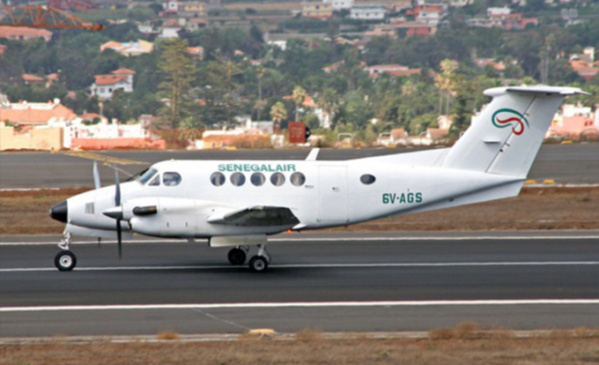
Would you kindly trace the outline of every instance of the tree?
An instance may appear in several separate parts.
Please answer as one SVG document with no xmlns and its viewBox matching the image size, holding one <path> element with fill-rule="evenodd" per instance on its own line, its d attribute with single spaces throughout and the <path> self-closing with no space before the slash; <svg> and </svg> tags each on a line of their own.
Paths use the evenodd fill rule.
<svg viewBox="0 0 599 365">
<path fill-rule="evenodd" d="M 191 59 L 187 54 L 187 41 L 176 38 L 167 40 L 162 43 L 162 54 L 158 65 L 159 69 L 163 75 L 163 81 L 160 85 L 160 89 L 164 95 L 168 98 L 168 105 L 161 111 L 163 116 L 171 125 L 175 129 L 186 115 L 187 107 L 185 99 L 195 77 L 196 69 Z"/>
<path fill-rule="evenodd" d="M 295 109 L 295 121 L 299 120 L 298 119 L 298 112 L 300 105 L 302 105 L 307 95 L 306 91 L 300 86 L 295 86 L 293 90 L 292 97 L 293 100 L 296 106 Z"/>
<path fill-rule="evenodd" d="M 277 132 L 280 128 L 280 125 L 283 120 L 287 119 L 287 111 L 284 104 L 280 101 L 279 101 L 273 105 L 270 110 L 270 115 L 271 119 L 275 122 L 275 129 Z"/>
<path fill-rule="evenodd" d="M 339 96 L 336 91 L 332 88 L 325 88 L 321 94 L 318 98 L 318 105 L 322 108 L 325 113 L 325 117 L 328 119 L 328 123 L 324 123 L 331 125 L 335 115 L 339 112 L 340 106 L 339 100 Z"/>
<path fill-rule="evenodd" d="M 223 110 L 226 124 L 229 125 L 233 124 L 234 111 L 238 110 L 242 104 L 240 92 L 242 88 L 238 80 L 243 74 L 237 65 L 231 60 L 225 61 L 210 61 L 206 67 L 201 71 L 202 79 L 202 84 L 206 85 L 204 90 L 212 109 L 218 113 L 218 109 Z"/>
</svg>

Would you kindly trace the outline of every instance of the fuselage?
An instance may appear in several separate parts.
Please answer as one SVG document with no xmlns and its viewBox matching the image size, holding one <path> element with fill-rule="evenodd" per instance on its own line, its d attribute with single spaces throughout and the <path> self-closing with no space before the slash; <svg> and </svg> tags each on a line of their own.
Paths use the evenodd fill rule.
<svg viewBox="0 0 599 365">
<path fill-rule="evenodd" d="M 393 215 L 431 209 L 436 205 L 451 202 L 473 192 L 521 181 L 512 177 L 428 166 L 392 163 L 388 158 L 366 158 L 346 161 L 213 161 L 171 160 L 155 164 L 137 180 L 120 184 L 123 215 L 133 232 L 162 237 L 208 237 L 226 235 L 261 234 L 273 234 L 289 229 L 303 230 L 347 225 Z M 115 207 L 115 186 L 109 186 L 83 193 L 68 199 L 68 224 L 93 229 L 114 230 L 114 220 L 102 213 Z M 248 226 L 235 226 L 210 223 L 210 218 L 238 210 L 258 206 L 288 207 L 301 223 L 292 225 Z M 157 206 L 158 213 L 150 216 L 138 216 L 132 214 L 134 207 Z"/>
</svg>

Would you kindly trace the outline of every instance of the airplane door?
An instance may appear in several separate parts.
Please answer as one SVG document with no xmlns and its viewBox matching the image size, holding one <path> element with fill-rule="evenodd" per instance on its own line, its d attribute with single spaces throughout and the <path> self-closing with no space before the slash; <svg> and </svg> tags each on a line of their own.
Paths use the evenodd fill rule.
<svg viewBox="0 0 599 365">
<path fill-rule="evenodd" d="M 347 167 L 343 166 L 319 166 L 318 171 L 318 221 L 322 223 L 329 223 L 342 224 L 348 221 Z"/>
</svg>

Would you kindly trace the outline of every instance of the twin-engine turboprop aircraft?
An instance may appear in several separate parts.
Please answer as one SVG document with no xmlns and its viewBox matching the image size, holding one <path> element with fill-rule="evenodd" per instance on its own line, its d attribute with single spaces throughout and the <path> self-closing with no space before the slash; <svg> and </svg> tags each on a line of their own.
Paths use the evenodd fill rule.
<svg viewBox="0 0 599 365">
<path fill-rule="evenodd" d="M 65 236 L 55 260 L 58 270 L 71 271 L 76 265 L 76 257 L 69 249 L 72 234 L 95 237 L 117 238 L 120 256 L 123 235 L 139 234 L 163 238 L 208 239 L 210 247 L 232 247 L 227 257 L 232 265 L 243 265 L 251 246 L 257 246 L 257 251 L 249 261 L 250 270 L 257 272 L 266 271 L 272 257 L 266 252 L 267 236 L 289 230 L 298 231 L 348 225 L 380 218 L 445 208 L 516 196 L 519 192 L 555 113 L 565 96 L 583 92 L 577 88 L 536 86 L 495 88 L 484 91 L 493 100 L 453 147 L 378 157 L 363 158 L 345 161 L 316 161 L 318 150 L 314 149 L 304 161 L 166 161 L 155 164 L 134 181 L 119 183 L 117 174 L 115 185 L 101 188 L 96 166 L 93 171 L 96 189 L 72 197 L 52 207 L 50 217 L 66 223 Z"/>
</svg>

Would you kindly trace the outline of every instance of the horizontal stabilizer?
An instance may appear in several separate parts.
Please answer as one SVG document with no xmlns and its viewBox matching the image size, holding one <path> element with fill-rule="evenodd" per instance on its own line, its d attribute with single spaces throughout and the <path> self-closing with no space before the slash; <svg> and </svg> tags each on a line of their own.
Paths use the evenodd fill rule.
<svg viewBox="0 0 599 365">
<path fill-rule="evenodd" d="M 475 171 L 519 177 L 524 178 L 527 174 L 556 112 L 565 96 L 569 95 L 586 93 L 577 88 L 539 85 L 523 87 L 501 87 L 485 90 L 484 94 L 493 98 L 491 102 L 472 123 L 472 124 L 449 151 L 442 166 L 446 168 Z"/>
</svg>

